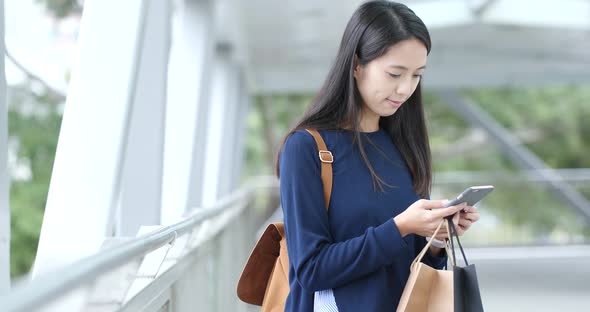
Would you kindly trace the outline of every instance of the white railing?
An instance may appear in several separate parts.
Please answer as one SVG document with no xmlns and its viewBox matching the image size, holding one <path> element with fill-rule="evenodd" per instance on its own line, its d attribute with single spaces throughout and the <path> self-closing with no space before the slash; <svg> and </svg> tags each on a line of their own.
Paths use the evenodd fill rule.
<svg viewBox="0 0 590 312">
<path fill-rule="evenodd" d="M 97 254 L 78 261 L 64 268 L 17 285 L 7 294 L 0 298 L 2 311 L 151 311 L 245 311 L 249 307 L 239 302 L 235 294 L 236 281 L 247 256 L 255 242 L 255 233 L 277 202 L 267 201 L 276 193 L 277 183 L 275 178 L 259 178 L 232 194 L 222 199 L 211 207 L 196 209 L 182 221 L 171 226 L 142 229 L 148 233 L 132 238 L 111 240 L 112 247 L 107 247 Z"/>
<path fill-rule="evenodd" d="M 273 177 L 253 180 L 241 189 L 210 207 L 196 209 L 181 222 L 167 227 L 145 227 L 137 238 L 115 238 L 107 241 L 103 250 L 95 255 L 76 262 L 61 270 L 44 275 L 16 286 L 7 294 L 0 297 L 0 311 L 94 311 L 253 311 L 258 310 L 238 301 L 235 291 L 236 282 L 247 257 L 256 240 L 256 232 L 278 204 L 277 183 Z M 583 267 L 590 257 L 590 246 L 551 246 L 467 249 L 471 260 L 478 265 L 478 277 L 486 306 L 493 310 L 520 311 L 534 297 L 539 311 L 547 311 L 563 305 L 578 306 L 587 301 L 589 271 Z M 506 300 L 506 285 L 527 289 L 522 298 L 513 296 Z M 537 296 L 549 289 L 557 290 L 559 294 L 552 297 Z M 508 305 L 514 305 L 521 308 L 506 309 Z"/>
</svg>

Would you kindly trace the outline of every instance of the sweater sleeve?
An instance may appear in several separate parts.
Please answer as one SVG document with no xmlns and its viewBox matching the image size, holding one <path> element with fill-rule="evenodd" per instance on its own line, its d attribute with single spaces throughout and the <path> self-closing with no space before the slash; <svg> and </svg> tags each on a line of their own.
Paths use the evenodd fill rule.
<svg viewBox="0 0 590 312">
<path fill-rule="evenodd" d="M 381 267 L 392 263 L 401 252 L 407 252 L 408 247 L 392 218 L 379 226 L 367 228 L 363 234 L 345 241 L 334 243 L 331 237 L 327 213 L 324 203 L 323 192 L 317 146 L 312 136 L 303 131 L 298 131 L 289 136 L 284 144 L 279 163 L 280 171 L 280 185 L 281 203 L 284 214 L 284 218 L 290 264 L 294 269 L 295 277 L 302 287 L 310 292 L 338 287 L 374 271 Z"/>
<path fill-rule="evenodd" d="M 422 262 L 436 269 L 443 269 L 447 261 L 447 257 L 446 252 L 443 248 L 441 256 L 434 256 L 429 250 L 425 255 L 422 260 Z M 414 244 L 415 244 L 416 256 L 426 245 L 426 238 L 422 236 L 415 235 Z"/>
</svg>

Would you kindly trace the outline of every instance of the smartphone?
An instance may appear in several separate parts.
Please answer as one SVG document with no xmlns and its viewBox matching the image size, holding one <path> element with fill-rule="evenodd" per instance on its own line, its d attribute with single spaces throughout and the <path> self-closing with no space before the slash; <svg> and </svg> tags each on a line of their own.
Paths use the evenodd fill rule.
<svg viewBox="0 0 590 312">
<path fill-rule="evenodd" d="M 462 203 L 466 203 L 470 206 L 473 206 L 486 196 L 488 194 L 494 190 L 494 186 L 490 185 L 484 186 L 472 186 L 466 189 L 454 199 L 449 201 L 444 207 L 454 206 Z"/>
</svg>

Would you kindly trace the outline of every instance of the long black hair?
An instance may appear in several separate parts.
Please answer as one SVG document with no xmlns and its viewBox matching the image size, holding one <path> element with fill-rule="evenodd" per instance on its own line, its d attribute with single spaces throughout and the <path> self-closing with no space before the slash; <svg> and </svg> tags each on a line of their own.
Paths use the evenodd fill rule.
<svg viewBox="0 0 590 312">
<path fill-rule="evenodd" d="M 288 136 L 295 131 L 308 128 L 320 130 L 332 130 L 346 128 L 353 130 L 355 141 L 376 185 L 383 191 L 382 184 L 386 184 L 375 172 L 365 152 L 360 132 L 360 125 L 362 106 L 362 100 L 353 75 L 356 64 L 364 65 L 385 54 L 391 46 L 401 41 L 414 38 L 423 43 L 429 54 L 431 47 L 430 36 L 426 27 L 420 18 L 406 5 L 389 1 L 370 1 L 363 4 L 354 12 L 345 29 L 336 58 L 322 87 L 301 120 L 285 137 L 283 144 Z M 379 126 L 386 130 L 396 145 L 409 168 L 413 178 L 413 189 L 423 197 L 429 197 L 432 181 L 431 155 L 421 96 L 421 86 L 419 82 L 417 88 L 407 101 L 393 115 L 380 118 Z M 275 172 L 280 175 L 278 160 Z"/>
</svg>

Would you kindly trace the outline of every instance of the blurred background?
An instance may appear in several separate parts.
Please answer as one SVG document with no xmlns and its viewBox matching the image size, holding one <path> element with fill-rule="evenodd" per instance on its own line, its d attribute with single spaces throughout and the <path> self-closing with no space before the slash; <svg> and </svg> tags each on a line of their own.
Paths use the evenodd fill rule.
<svg viewBox="0 0 590 312">
<path fill-rule="evenodd" d="M 4 0 L 4 25 L 7 126 L 7 141 L 1 152 L 7 151 L 7 172 L 0 172 L 9 180 L 9 200 L 0 209 L 10 209 L 10 228 L 3 228 L 3 238 L 10 237 L 9 269 L 0 267 L 24 290 L 34 284 L 33 262 L 40 272 L 51 272 L 135 235 L 145 226 L 170 226 L 190 216 L 195 207 L 213 206 L 234 191 L 263 179 L 266 186 L 257 188 L 253 201 L 219 231 L 238 223 L 248 223 L 246 232 L 227 234 L 243 238 L 243 253 L 233 253 L 231 275 L 224 279 L 211 263 L 228 256 L 222 252 L 201 264 L 212 279 L 220 280 L 211 296 L 197 299 L 203 310 L 226 311 L 249 308 L 235 299 L 235 281 L 259 231 L 278 206 L 276 184 L 272 178 L 277 149 L 285 134 L 302 115 L 322 83 L 336 51 L 347 20 L 361 1 L 180 0 L 174 1 Z M 469 256 L 478 267 L 484 303 L 488 311 L 550 311 L 588 306 L 590 296 L 590 145 L 590 0 L 534 1 L 403 0 L 428 26 L 434 43 L 422 84 L 435 172 L 432 198 L 451 198 L 469 186 L 493 184 L 497 189 L 478 205 L 483 218 L 463 238 Z M 78 305 L 88 308 L 104 294 L 93 276 L 74 285 L 67 291 L 87 285 Z M 119 291 L 116 304 L 98 305 L 106 310 L 127 307 L 130 288 L 144 289 L 131 280 Z M 171 285 L 166 299 L 153 308 L 184 311 L 173 294 L 191 287 Z M 233 240 L 212 235 L 211 255 Z M 18 297 L 5 287 L 7 299 L 18 307 Z M 138 268 L 147 256 L 147 251 L 134 260 Z M 78 206 L 88 200 L 90 212 Z M 92 248 L 83 242 L 92 236 Z M 162 273 L 159 264 L 153 281 Z M 55 246 L 67 236 L 70 242 Z M 67 129 L 61 122 L 70 116 Z M 97 164 L 97 171 L 83 169 Z M 95 180 L 99 172 L 111 172 Z M 76 193 L 89 197 L 72 199 Z M 187 246 L 180 254 L 189 255 Z"/>
</svg>

